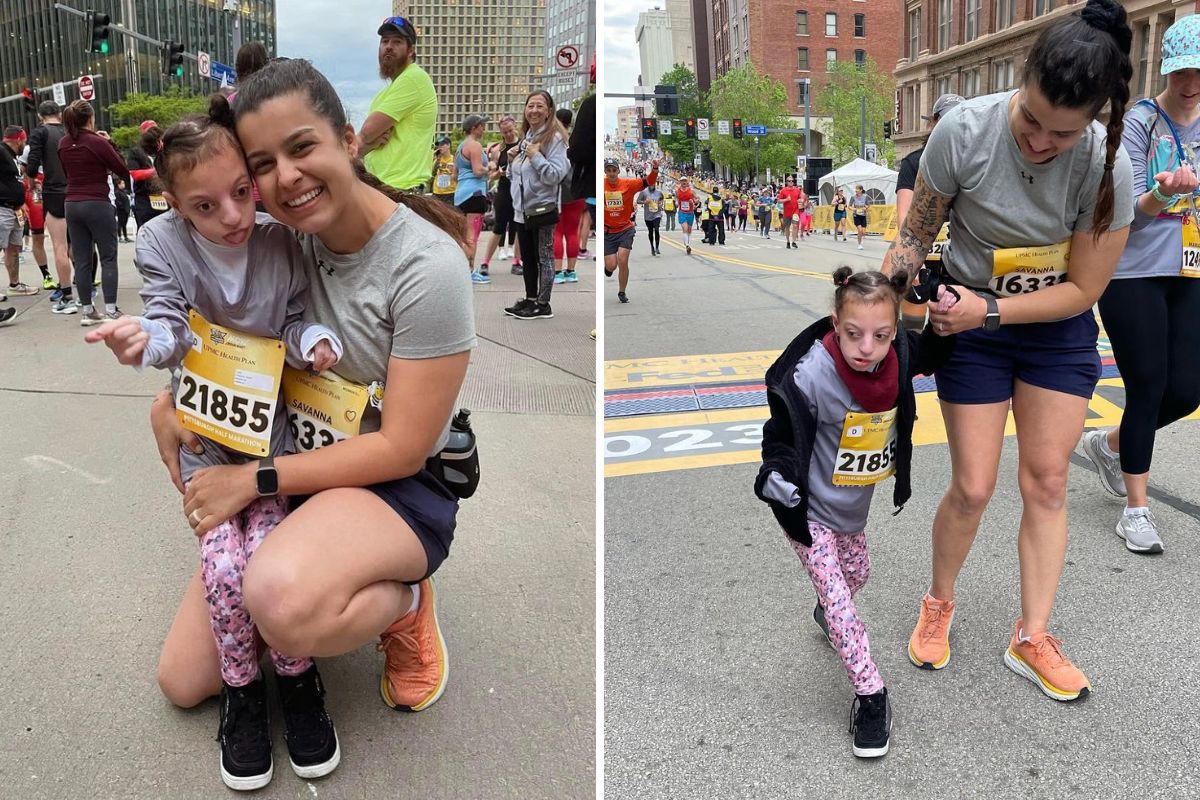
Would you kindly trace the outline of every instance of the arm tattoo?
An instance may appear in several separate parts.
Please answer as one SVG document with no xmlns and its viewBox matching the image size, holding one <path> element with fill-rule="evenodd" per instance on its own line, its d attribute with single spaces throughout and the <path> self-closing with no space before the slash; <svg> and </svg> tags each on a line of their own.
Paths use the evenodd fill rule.
<svg viewBox="0 0 1200 800">
<path fill-rule="evenodd" d="M 886 273 L 892 274 L 902 269 L 908 272 L 911 283 L 948 216 L 951 200 L 934 193 L 925 182 L 922 174 L 918 172 L 914 186 L 912 200 L 904 223 L 886 255 L 884 265 Z"/>
</svg>

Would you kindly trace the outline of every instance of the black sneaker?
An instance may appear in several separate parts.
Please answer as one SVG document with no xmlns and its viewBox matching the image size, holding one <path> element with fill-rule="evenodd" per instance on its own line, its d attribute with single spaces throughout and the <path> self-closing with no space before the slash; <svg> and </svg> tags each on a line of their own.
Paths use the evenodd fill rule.
<svg viewBox="0 0 1200 800">
<path fill-rule="evenodd" d="M 489 264 L 482 264 L 478 273 L 483 276 L 489 276 Z"/>
<path fill-rule="evenodd" d="M 854 734 L 853 747 L 853 755 L 862 758 L 873 758 L 885 756 L 888 751 L 892 717 L 886 687 L 878 693 L 870 695 L 857 695 L 852 703 L 850 732 Z"/>
<path fill-rule="evenodd" d="M 273 774 L 269 715 L 264 681 L 260 676 L 244 687 L 234 687 L 224 683 L 221 696 L 220 721 L 217 739 L 221 749 L 221 777 L 226 786 L 237 791 L 249 791 L 264 787 L 271 781 Z"/>
<path fill-rule="evenodd" d="M 520 276 L 523 275 L 523 266 L 520 264 L 514 264 L 511 268 L 511 274 Z"/>
<path fill-rule="evenodd" d="M 818 601 L 814 609 L 813 616 L 815 621 L 823 632 L 831 647 L 837 650 L 831 636 L 829 626 L 823 608 Z"/>
<path fill-rule="evenodd" d="M 618 299 L 620 303 L 628 303 L 629 300 L 625 292 L 618 292 Z"/>
<path fill-rule="evenodd" d="M 686 253 L 687 255 L 691 255 L 692 249 L 689 244 L 687 247 L 686 245 Z"/>
<path fill-rule="evenodd" d="M 512 314 L 515 318 L 524 320 L 543 319 L 549 319 L 554 317 L 551 307 L 548 303 L 530 302 L 528 305 Z"/>
<path fill-rule="evenodd" d="M 614 271 L 611 271 L 605 268 L 604 273 L 604 274 L 606 278 L 611 277 L 614 273 Z"/>
<path fill-rule="evenodd" d="M 340 763 L 340 750 L 336 732 L 324 706 L 325 690 L 315 664 L 296 678 L 276 674 L 276 683 L 280 696 L 285 725 L 285 737 L 292 769 L 301 778 L 319 778 L 332 772 Z"/>
<path fill-rule="evenodd" d="M 510 316 L 518 317 L 518 312 L 522 311 L 531 305 L 534 305 L 534 301 L 530 300 L 527 298 L 521 298 L 512 306 L 504 308 L 504 313 Z"/>
<path fill-rule="evenodd" d="M 17 314 L 17 309 L 14 307 L 8 307 L 0 310 L 0 323 L 8 322 L 10 320 Z"/>
</svg>

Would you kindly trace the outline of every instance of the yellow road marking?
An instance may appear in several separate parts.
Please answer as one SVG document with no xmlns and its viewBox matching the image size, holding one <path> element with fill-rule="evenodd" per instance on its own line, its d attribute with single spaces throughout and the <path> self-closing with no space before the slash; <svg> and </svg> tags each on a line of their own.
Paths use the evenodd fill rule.
<svg viewBox="0 0 1200 800">
<path fill-rule="evenodd" d="M 734 353 L 609 360 L 604 363 L 604 390 L 673 386 L 736 381 L 750 379 L 762 380 L 768 367 L 777 359 L 781 351 L 769 350 Z"/>
<path fill-rule="evenodd" d="M 831 280 L 831 273 L 816 272 L 769 265 L 751 261 L 713 254 L 705 253 L 703 257 L 709 259 L 748 267 L 761 270 L 795 275 L 814 278 L 826 281 Z M 683 245 L 671 239 L 663 239 L 667 244 L 681 251 L 685 249 Z"/>
<path fill-rule="evenodd" d="M 606 433 L 643 430 L 670 429 L 700 425 L 762 420 L 766 418 L 765 406 L 752 407 L 722 410 L 673 413 L 636 417 L 616 418 L 605 421 L 604 429 Z"/>
</svg>

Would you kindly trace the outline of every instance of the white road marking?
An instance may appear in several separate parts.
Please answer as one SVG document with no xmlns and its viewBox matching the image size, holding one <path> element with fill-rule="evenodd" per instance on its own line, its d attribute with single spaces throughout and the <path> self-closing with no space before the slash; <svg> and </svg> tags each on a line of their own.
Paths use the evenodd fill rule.
<svg viewBox="0 0 1200 800">
<path fill-rule="evenodd" d="M 103 485 L 108 483 L 110 479 L 106 478 L 100 478 L 86 471 L 51 457 L 40 455 L 26 456 L 23 461 L 32 467 L 35 471 L 44 472 L 50 471 L 56 467 L 61 471 L 69 471 L 75 473 L 94 485 Z"/>
</svg>

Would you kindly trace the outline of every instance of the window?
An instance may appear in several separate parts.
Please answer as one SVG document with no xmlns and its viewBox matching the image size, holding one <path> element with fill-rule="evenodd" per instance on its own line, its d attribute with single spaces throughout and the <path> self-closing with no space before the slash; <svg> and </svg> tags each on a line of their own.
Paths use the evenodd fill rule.
<svg viewBox="0 0 1200 800">
<path fill-rule="evenodd" d="M 1140 97 L 1144 92 L 1148 63 L 1150 36 L 1150 27 L 1148 22 L 1139 26 L 1136 33 L 1138 56 L 1137 69 L 1131 93 L 1134 97 Z"/>
<path fill-rule="evenodd" d="M 809 52 L 808 48 L 797 48 L 797 71 L 807 71 L 810 69 L 809 62 Z"/>
<path fill-rule="evenodd" d="M 837 61 L 837 49 L 826 49 L 826 63 L 829 64 L 833 63 Z"/>
<path fill-rule="evenodd" d="M 991 91 L 995 92 L 1002 91 L 1012 88 L 1014 84 L 1014 72 L 1012 59 L 993 63 L 993 79 Z"/>
<path fill-rule="evenodd" d="M 964 34 L 964 42 L 971 42 L 981 34 L 981 10 L 982 0 L 965 0 L 965 6 L 964 23 L 965 27 Z"/>
<path fill-rule="evenodd" d="M 809 83 L 807 79 L 797 83 L 798 96 L 797 103 L 798 107 L 802 108 L 806 105 L 808 92 Z"/>
<path fill-rule="evenodd" d="M 837 36 L 837 14 L 833 12 L 827 12 L 825 16 L 825 30 L 826 36 L 835 37 Z"/>
<path fill-rule="evenodd" d="M 977 68 L 963 72 L 962 78 L 962 95 L 968 98 L 976 96 L 980 94 L 980 70 Z"/>
<path fill-rule="evenodd" d="M 935 82 L 935 96 L 939 97 L 945 94 L 952 93 L 953 80 L 952 76 L 945 76 L 938 78 Z"/>
<path fill-rule="evenodd" d="M 808 15 L 807 11 L 796 11 L 796 35 L 805 36 L 809 36 Z"/>
<path fill-rule="evenodd" d="M 946 50 L 951 46 L 952 38 L 951 34 L 953 13 L 953 0 L 938 0 L 938 48 L 939 52 Z"/>
<path fill-rule="evenodd" d="M 996 15 L 995 30 L 999 31 L 1011 26 L 1014 21 L 1016 0 L 996 0 Z"/>
<path fill-rule="evenodd" d="M 854 37 L 866 37 L 865 26 L 865 14 L 854 14 Z"/>
<path fill-rule="evenodd" d="M 1055 0 L 1035 0 L 1034 7 L 1034 15 L 1039 16 L 1049 12 L 1055 8 Z"/>
<path fill-rule="evenodd" d="M 914 61 L 918 58 L 920 47 L 920 38 L 921 16 L 919 8 L 909 12 L 908 20 L 909 26 L 909 57 L 910 61 Z"/>
<path fill-rule="evenodd" d="M 866 62 L 866 51 L 861 49 L 855 49 L 855 64 L 860 68 L 864 67 Z"/>
</svg>

